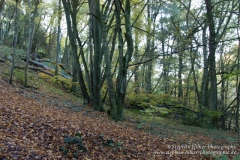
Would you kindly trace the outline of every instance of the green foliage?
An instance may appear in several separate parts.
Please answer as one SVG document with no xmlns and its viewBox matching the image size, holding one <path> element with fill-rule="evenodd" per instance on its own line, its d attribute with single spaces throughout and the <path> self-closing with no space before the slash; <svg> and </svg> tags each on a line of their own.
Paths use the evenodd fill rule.
<svg viewBox="0 0 240 160">
<path fill-rule="evenodd" d="M 196 116 L 193 114 L 188 112 L 187 111 L 183 117 L 183 124 L 188 125 L 196 125 L 197 124 L 196 120 Z"/>
<path fill-rule="evenodd" d="M 161 94 L 163 95 L 156 94 L 152 94 L 148 96 L 151 98 L 151 103 L 152 105 L 165 104 L 171 105 L 175 104 L 175 102 L 174 98 L 167 94 Z"/>
<path fill-rule="evenodd" d="M 213 157 L 217 160 L 229 160 L 228 156 L 224 154 L 223 154 L 219 156 L 215 156 Z M 239 160 L 240 158 L 240 154 L 236 155 L 236 156 L 231 159 L 233 160 Z"/>
<path fill-rule="evenodd" d="M 172 111 L 170 109 L 157 107 L 155 106 L 150 106 L 150 107 L 144 110 L 143 112 L 148 113 L 146 114 L 152 115 L 165 116 L 171 113 Z"/>
<path fill-rule="evenodd" d="M 223 114 L 219 111 L 215 110 L 206 110 L 206 108 L 203 112 L 204 116 L 208 117 L 212 120 L 216 118 L 218 118 Z"/>
<path fill-rule="evenodd" d="M 65 144 L 59 148 L 59 150 L 63 155 L 63 156 L 67 157 L 71 158 L 69 157 L 79 158 L 80 152 L 87 152 L 87 150 L 85 146 L 83 144 L 82 140 L 81 135 L 80 133 L 76 133 L 75 136 L 72 136 L 68 135 L 64 138 L 64 142 Z"/>
<path fill-rule="evenodd" d="M 220 159 L 221 160 L 228 160 L 228 157 L 226 155 L 222 155 Z"/>
<path fill-rule="evenodd" d="M 172 113 L 176 114 L 181 115 L 183 124 L 188 125 L 192 125 L 201 127 L 208 128 L 214 127 L 214 123 L 213 125 L 214 120 L 219 119 L 222 114 L 220 111 L 210 110 L 204 110 L 202 114 L 202 117 L 199 117 L 198 113 L 183 106 L 182 105 L 182 100 L 167 94 L 158 95 L 160 94 L 148 94 L 141 92 L 139 94 L 131 93 L 127 96 L 126 100 L 127 104 L 127 107 L 131 109 L 144 110 L 140 112 L 147 114 L 145 115 L 161 117 L 167 116 Z M 172 106 L 172 108 L 161 107 L 161 106 L 165 106 L 170 107 Z"/>
<path fill-rule="evenodd" d="M 121 152 L 122 148 L 125 154 L 125 147 L 122 146 L 123 142 L 115 142 L 112 140 L 106 140 L 106 144 L 104 141 L 103 145 L 106 146 L 113 148 L 114 151 L 119 150 L 120 150 Z"/>
<path fill-rule="evenodd" d="M 212 123 L 211 118 L 207 117 L 205 117 L 201 118 L 197 119 L 199 118 L 195 118 L 195 125 L 200 127 L 207 128 L 211 128 L 212 127 Z"/>
<path fill-rule="evenodd" d="M 137 127 L 138 129 L 142 129 L 143 128 L 143 124 L 145 123 L 138 123 Z"/>
<path fill-rule="evenodd" d="M 128 108 L 136 109 L 140 109 L 141 110 L 149 108 L 151 106 L 155 106 L 163 104 L 170 105 L 178 106 L 181 104 L 181 100 L 175 97 L 174 98 L 171 96 L 167 94 L 161 94 L 163 95 L 157 94 L 147 94 L 143 92 L 141 92 L 137 94 L 136 93 L 132 93 L 128 94 L 127 98 L 126 99 L 126 103 Z"/>
<path fill-rule="evenodd" d="M 114 150 L 120 149 L 121 151 L 122 147 L 123 142 L 117 142 L 114 146 Z"/>
<path fill-rule="evenodd" d="M 14 77 L 17 82 L 22 83 L 24 82 L 24 72 L 21 70 L 15 69 L 13 73 Z"/>
<path fill-rule="evenodd" d="M 127 97 L 126 102 L 127 100 L 127 104 L 129 108 L 138 109 L 142 109 L 142 110 L 149 107 L 150 105 L 150 99 L 146 94 L 142 93 L 137 94 L 133 93 L 134 94 L 129 94 Z"/>
<path fill-rule="evenodd" d="M 20 69 L 16 68 L 13 71 L 13 80 L 17 82 L 18 83 L 23 84 L 24 82 L 25 77 L 24 72 L 24 68 Z M 34 72 L 28 72 L 28 73 L 27 77 L 29 82 L 28 85 L 28 86 L 32 86 L 36 85 L 37 81 L 36 74 L 35 76 Z M 10 75 L 10 74 L 8 70 L 7 69 L 5 73 L 7 77 L 8 76 Z"/>
<path fill-rule="evenodd" d="M 39 52 L 37 53 L 38 57 L 42 58 L 40 59 L 47 58 L 48 57 L 48 53 L 44 52 Z"/>
<path fill-rule="evenodd" d="M 233 160 L 239 160 L 240 158 L 240 154 L 236 155 L 234 158 L 233 156 Z"/>
<path fill-rule="evenodd" d="M 12 59 L 13 50 L 14 49 L 5 45 L 1 46 L 0 47 L 0 55 L 4 56 L 2 57 L 7 57 L 8 59 Z M 25 58 L 25 55 L 23 50 L 21 50 L 17 49 L 15 54 L 15 58 L 16 60 L 19 59 Z"/>
<path fill-rule="evenodd" d="M 212 123 L 214 119 L 216 119 L 220 118 L 221 114 L 221 112 L 219 111 L 211 110 L 207 110 L 205 109 L 202 114 L 202 118 L 198 117 L 198 115 L 187 111 L 184 117 L 183 118 L 183 124 L 189 125 L 193 125 L 206 128 L 211 128 L 213 127 L 213 123 Z"/>
</svg>

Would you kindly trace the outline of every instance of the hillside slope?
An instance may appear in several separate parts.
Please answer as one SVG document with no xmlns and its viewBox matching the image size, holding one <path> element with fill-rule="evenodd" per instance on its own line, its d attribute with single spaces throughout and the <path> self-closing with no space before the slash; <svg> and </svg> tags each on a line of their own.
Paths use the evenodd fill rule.
<svg viewBox="0 0 240 160">
<path fill-rule="evenodd" d="M 40 85 L 42 88 L 24 88 L 21 84 L 14 82 L 14 85 L 8 85 L 5 73 L 8 68 L 1 65 L 0 80 L 0 160 L 15 159 L 75 159 L 104 159 L 197 159 L 212 159 L 214 154 L 226 152 L 230 158 L 240 153 L 240 143 L 239 139 L 232 142 L 222 139 L 217 138 L 212 134 L 208 136 L 197 132 L 189 132 L 189 128 L 185 126 L 170 127 L 170 126 L 158 124 L 155 128 L 159 130 L 160 135 L 154 134 L 150 134 L 143 129 L 139 129 L 134 122 L 127 120 L 124 122 L 114 122 L 104 113 L 94 111 L 90 108 L 82 105 L 75 101 L 70 101 L 61 95 L 44 92 L 51 86 L 46 86 Z M 210 155 L 202 155 L 204 154 L 212 154 Z"/>
<path fill-rule="evenodd" d="M 161 139 L 157 137 L 138 130 L 133 129 L 121 123 L 117 123 L 109 120 L 105 113 L 94 112 L 96 116 L 92 117 L 87 115 L 87 112 L 93 112 L 88 107 L 81 112 L 76 112 L 68 110 L 61 110 L 45 105 L 41 105 L 38 101 L 23 96 L 27 93 L 31 94 L 31 91 L 17 87 L 12 87 L 4 81 L 0 80 L 0 148 L 0 159 L 63 159 L 63 155 L 59 150 L 64 144 L 63 138 L 68 135 L 73 135 L 77 133 L 81 133 L 82 143 L 87 150 L 85 154 L 81 149 L 75 153 L 82 159 L 164 159 L 190 159 L 202 159 L 202 155 L 184 155 L 174 154 L 172 155 L 162 154 L 169 150 L 168 145 L 178 146 L 181 145 L 169 139 Z M 68 158 L 72 158 L 74 151 L 69 149 Z"/>
</svg>

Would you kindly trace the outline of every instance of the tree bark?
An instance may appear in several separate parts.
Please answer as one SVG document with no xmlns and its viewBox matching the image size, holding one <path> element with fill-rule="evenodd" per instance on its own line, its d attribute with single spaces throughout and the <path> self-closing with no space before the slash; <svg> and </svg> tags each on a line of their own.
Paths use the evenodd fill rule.
<svg viewBox="0 0 240 160">
<path fill-rule="evenodd" d="M 150 61 L 146 64 L 145 68 L 146 66 L 145 81 L 146 85 L 145 85 L 147 93 L 151 93 L 152 89 L 152 68 L 153 64 L 152 63 L 154 62 Z M 147 40 L 145 52 L 146 58 L 148 59 L 152 58 L 151 47 L 151 39 L 152 39 L 150 35 L 147 32 Z M 147 11 L 147 30 L 150 34 L 152 19 L 151 15 L 150 11 L 151 13 L 151 8 L 149 0 L 148 0 Z"/>
<path fill-rule="evenodd" d="M 1 0 L 0 3 L 0 12 L 1 14 L 5 1 L 6 0 Z M 18 3 L 17 0 L 16 3 Z"/>
<path fill-rule="evenodd" d="M 236 114 L 235 119 L 236 119 L 235 123 L 236 127 L 236 132 L 240 133 L 238 132 L 240 132 L 239 123 L 240 102 L 240 81 L 239 74 L 237 74 L 236 77 L 236 90 L 237 95 L 236 99 L 237 97 L 236 110 Z M 238 54 L 237 59 L 237 69 L 239 72 L 240 68 L 240 38 L 238 40 L 238 52 L 237 56 Z M 239 5 L 238 10 L 238 25 L 237 29 L 238 37 L 240 37 L 240 31 L 239 32 L 240 26 L 240 0 L 238 2 Z"/>
<path fill-rule="evenodd" d="M 30 58 L 30 54 L 32 46 L 33 38 L 34 34 L 34 30 L 35 20 L 37 14 L 38 8 L 39 2 L 40 4 L 39 0 L 37 0 L 31 3 L 34 3 L 34 10 L 32 14 L 33 14 L 31 18 L 31 16 L 30 12 L 28 16 L 29 23 L 28 38 L 27 45 L 27 49 L 26 53 L 27 57 L 25 68 L 24 75 L 25 79 L 24 77 L 24 86 L 27 87 L 28 80 L 27 79 L 27 71 L 29 63 Z M 30 0 L 28 2 L 28 7 L 31 8 Z"/>
<path fill-rule="evenodd" d="M 203 69 L 203 73 L 201 85 L 201 89 L 199 103 L 199 108 L 201 112 L 203 109 L 203 107 L 208 107 L 208 86 L 209 80 L 208 65 L 209 63 L 207 57 L 208 53 L 207 52 L 207 45 L 204 45 L 203 48 L 203 61 L 204 65 Z M 202 36 L 202 42 L 203 44 L 207 44 L 206 29 L 207 31 L 207 24 L 204 24 Z"/>
<path fill-rule="evenodd" d="M 121 3 L 119 0 L 115 0 L 116 10 L 116 26 L 119 27 L 117 31 L 118 32 L 119 50 L 119 69 L 116 86 L 116 99 L 117 97 L 116 104 L 117 106 L 116 117 L 111 117 L 114 118 L 116 120 L 122 120 L 123 118 L 123 107 L 126 94 L 127 76 L 128 65 L 132 56 L 133 50 L 132 27 L 131 29 L 130 13 L 131 11 L 130 4 L 130 0 L 126 0 L 125 9 L 125 24 L 126 34 L 125 34 L 127 45 L 127 50 L 124 56 L 123 53 L 123 45 L 121 27 L 121 22 L 120 15 L 121 7 Z"/>
<path fill-rule="evenodd" d="M 15 18 L 14 22 L 15 20 L 14 27 L 14 32 L 13 47 L 14 49 L 12 59 L 12 64 L 11 68 L 10 73 L 9 83 L 12 84 L 13 71 L 14 69 L 15 61 L 16 47 L 18 35 L 18 24 L 19 20 L 18 9 L 18 1 L 16 1 L 15 8 Z M 2 0 L 0 4 L 0 14 L 1 12 L 1 8 L 3 4 L 1 4 L 5 1 L 3 0 Z"/>
<path fill-rule="evenodd" d="M 73 71 L 74 71 L 72 76 L 75 76 L 72 78 L 77 78 L 78 76 L 78 80 L 84 99 L 84 104 L 89 104 L 90 102 L 89 95 L 85 84 L 83 75 L 79 60 L 79 57 L 77 53 L 77 41 L 76 43 L 77 37 L 77 28 L 76 19 L 77 9 L 77 5 L 76 1 L 73 1 L 73 3 L 71 7 L 69 1 L 63 0 L 62 0 L 65 12 L 67 23 L 68 34 L 72 50 L 73 62 Z"/>
<path fill-rule="evenodd" d="M 57 45 L 56 58 L 55 73 L 55 75 L 58 75 L 58 71 L 59 73 L 58 68 L 60 56 L 59 58 L 60 55 L 61 49 L 61 25 L 60 27 L 61 23 L 61 17 L 62 19 L 61 9 L 61 0 L 59 0 L 58 5 L 58 24 L 57 39 Z"/>
<path fill-rule="evenodd" d="M 179 53 L 178 62 L 179 62 L 178 67 L 178 95 L 179 99 L 181 97 L 183 97 L 183 84 L 182 77 L 183 63 L 183 53 L 181 52 Z"/>
<path fill-rule="evenodd" d="M 210 105 L 211 109 L 216 110 L 218 109 L 217 98 L 217 84 L 216 69 L 215 54 L 217 45 L 216 41 L 215 24 L 214 25 L 213 11 L 212 0 L 205 0 L 207 13 L 207 19 L 209 27 L 209 54 L 208 58 L 209 62 L 209 69 L 210 87 Z"/>
<path fill-rule="evenodd" d="M 100 111 L 104 111 L 104 109 L 102 105 L 101 96 L 101 62 L 103 55 L 101 52 L 102 37 L 101 32 L 102 34 L 102 28 L 101 24 L 102 19 L 100 9 L 100 1 L 98 0 L 96 0 L 92 7 L 93 7 L 93 16 L 94 14 L 93 23 L 93 38 L 94 46 L 93 65 L 93 104 L 92 104 L 94 109 Z"/>
</svg>

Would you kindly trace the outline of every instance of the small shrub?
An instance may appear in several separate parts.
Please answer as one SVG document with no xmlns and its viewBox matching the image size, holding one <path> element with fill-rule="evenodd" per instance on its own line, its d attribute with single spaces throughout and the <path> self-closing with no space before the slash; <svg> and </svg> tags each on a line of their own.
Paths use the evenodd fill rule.
<svg viewBox="0 0 240 160">
<path fill-rule="evenodd" d="M 123 151 L 124 154 L 126 154 L 126 148 L 122 146 L 123 144 L 123 142 L 115 142 L 112 140 L 107 139 L 109 140 L 104 140 L 104 142 L 102 144 L 105 146 L 113 148 L 114 151 Z"/>
<path fill-rule="evenodd" d="M 25 78 L 24 76 L 24 72 L 20 70 L 16 69 L 15 69 L 13 73 L 14 77 L 15 77 L 17 82 L 22 83 L 24 82 L 24 78 Z"/>
<path fill-rule="evenodd" d="M 130 93 L 127 97 L 127 101 L 126 99 L 128 107 L 129 108 L 143 110 L 149 107 L 150 105 L 150 99 L 146 94 L 142 93 L 137 94 L 133 93 L 131 95 Z"/>
<path fill-rule="evenodd" d="M 63 155 L 65 157 L 72 158 L 70 157 L 78 158 L 79 158 L 79 157 L 82 151 L 83 153 L 87 152 L 87 150 L 85 146 L 83 144 L 82 140 L 81 135 L 80 133 L 76 133 L 75 136 L 72 136 L 68 135 L 64 138 L 64 142 L 65 144 L 59 148 L 59 150 Z"/>
<path fill-rule="evenodd" d="M 219 117 L 223 114 L 219 111 L 215 110 L 206 110 L 206 108 L 203 112 L 204 116 L 208 117 L 213 120 L 213 119 L 217 118 L 221 118 Z"/>
<path fill-rule="evenodd" d="M 196 125 L 197 124 L 196 120 L 197 122 L 196 117 L 194 114 L 187 112 L 183 117 L 183 124 L 188 125 Z"/>
<path fill-rule="evenodd" d="M 38 52 L 37 55 L 37 57 L 43 59 L 43 58 L 47 58 L 48 57 L 48 53 L 42 52 Z"/>
<path fill-rule="evenodd" d="M 206 128 L 210 128 L 214 127 L 212 121 L 213 123 L 213 120 L 217 119 L 222 115 L 220 111 L 209 110 L 205 110 L 203 111 L 203 115 L 202 117 L 198 117 L 197 114 L 193 114 L 193 113 L 187 111 L 184 117 L 183 118 L 183 124 L 190 125 L 192 125 Z"/>
<path fill-rule="evenodd" d="M 150 107 L 143 111 L 144 112 L 150 115 L 151 115 L 166 116 L 171 113 L 171 110 L 166 108 L 161 108 L 154 106 L 150 106 Z"/>
</svg>

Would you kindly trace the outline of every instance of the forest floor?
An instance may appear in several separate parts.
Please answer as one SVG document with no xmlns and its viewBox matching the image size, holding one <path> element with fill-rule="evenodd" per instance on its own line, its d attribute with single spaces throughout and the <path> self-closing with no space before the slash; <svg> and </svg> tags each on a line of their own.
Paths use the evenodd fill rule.
<svg viewBox="0 0 240 160">
<path fill-rule="evenodd" d="M 207 159 L 218 159 L 216 155 L 223 154 L 227 155 L 229 159 L 240 159 L 236 155 L 240 154 L 240 138 L 239 134 L 228 132 L 200 128 L 196 127 L 186 126 L 174 121 L 166 120 L 162 123 L 143 122 L 136 116 L 127 114 L 124 122 L 115 122 L 109 118 L 107 114 L 101 112 L 93 111 L 91 107 L 82 105 L 79 98 L 74 97 L 67 93 L 54 92 L 52 88 L 43 82 L 36 87 L 25 88 L 15 80 L 12 86 L 8 84 L 8 78 L 5 74 L 8 66 L 1 63 L 0 72 L 0 160 L 17 159 L 160 159 L 171 159 L 175 160 L 180 159 L 192 160 Z M 36 76 L 31 83 L 39 83 Z M 152 133 L 152 127 L 154 128 Z"/>
</svg>

